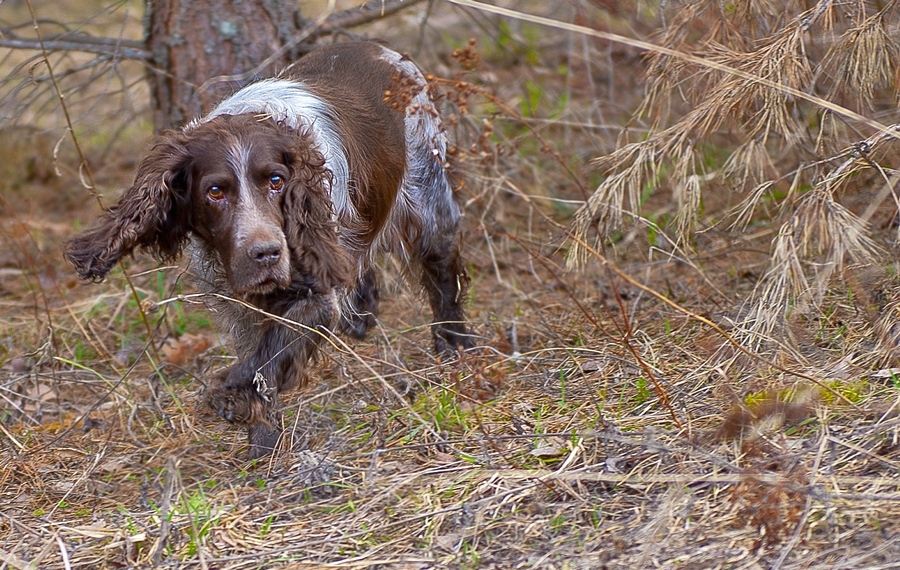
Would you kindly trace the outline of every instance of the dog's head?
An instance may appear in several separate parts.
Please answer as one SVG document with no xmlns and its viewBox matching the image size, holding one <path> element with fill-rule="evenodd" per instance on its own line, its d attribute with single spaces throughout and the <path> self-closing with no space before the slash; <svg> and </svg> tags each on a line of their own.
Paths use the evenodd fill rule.
<svg viewBox="0 0 900 570">
<path fill-rule="evenodd" d="M 178 256 L 190 232 L 218 257 L 230 288 L 237 294 L 266 293 L 288 286 L 298 271 L 323 292 L 348 280 L 349 269 L 348 255 L 339 247 L 336 223 L 330 200 L 330 173 L 310 134 L 299 132 L 266 118 L 252 115 L 223 115 L 180 132 L 163 133 L 139 168 L 133 186 L 124 192 L 118 203 L 104 213 L 96 226 L 70 240 L 64 252 L 83 278 L 101 280 L 121 257 L 142 246 L 164 261 Z"/>
</svg>

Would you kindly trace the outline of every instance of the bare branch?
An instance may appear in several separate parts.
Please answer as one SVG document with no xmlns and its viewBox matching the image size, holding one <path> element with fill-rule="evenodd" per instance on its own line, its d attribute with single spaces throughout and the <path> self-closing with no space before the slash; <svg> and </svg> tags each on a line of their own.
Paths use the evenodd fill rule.
<svg viewBox="0 0 900 570">
<path fill-rule="evenodd" d="M 98 37 L 81 33 L 62 33 L 44 38 L 43 46 L 49 51 L 77 51 L 121 58 L 148 61 L 152 59 L 152 53 L 147 50 L 143 41 L 116 38 Z M 360 6 L 332 14 L 310 36 L 310 40 L 330 34 L 342 29 L 359 26 L 393 14 L 403 9 L 419 4 L 422 0 L 372 0 Z M 0 26 L 0 47 L 41 51 L 42 46 L 38 39 L 23 37 L 15 33 L 13 26 Z"/>
<path fill-rule="evenodd" d="M 359 26 L 393 14 L 403 9 L 419 4 L 422 0 L 371 0 L 363 5 L 332 14 L 325 21 L 313 34 L 313 38 L 319 37 L 333 33 L 341 29 Z"/>
<path fill-rule="evenodd" d="M 81 33 L 66 33 L 45 37 L 43 45 L 48 51 L 78 51 L 103 55 L 109 55 L 127 59 L 147 60 L 151 59 L 152 54 L 146 50 L 142 41 L 113 38 L 97 37 Z M 21 37 L 13 32 L 11 27 L 0 27 L 0 47 L 41 51 L 42 45 L 38 39 Z"/>
</svg>

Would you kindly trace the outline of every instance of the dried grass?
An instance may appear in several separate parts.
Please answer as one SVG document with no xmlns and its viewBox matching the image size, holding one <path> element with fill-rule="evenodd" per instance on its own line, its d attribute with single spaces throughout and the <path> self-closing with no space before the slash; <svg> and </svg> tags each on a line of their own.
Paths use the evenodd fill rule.
<svg viewBox="0 0 900 570">
<path fill-rule="evenodd" d="M 249 466 L 230 458 L 243 447 L 237 434 L 178 411 L 173 403 L 123 402 L 102 409 L 103 424 L 86 432 L 81 427 L 56 441 L 52 424 L 6 434 L 21 446 L 6 462 L 1 488 L 4 500 L 2 554 L 9 567 L 206 567 L 211 568 L 396 567 L 557 566 L 629 568 L 649 564 L 712 567 L 725 561 L 739 567 L 846 567 L 889 564 L 900 546 L 893 537 L 899 508 L 896 397 L 871 390 L 866 408 L 887 407 L 862 421 L 851 409 L 822 400 L 801 428 L 790 431 L 770 425 L 762 434 L 731 442 L 709 438 L 723 416 L 710 412 L 709 386 L 704 382 L 667 384 L 690 423 L 687 431 L 672 430 L 653 397 L 641 403 L 633 387 L 638 371 L 615 344 L 592 336 L 590 351 L 545 349 L 539 344 L 516 358 L 485 355 L 456 367 L 406 369 L 404 373 L 427 381 L 405 407 L 378 386 L 392 375 L 376 379 L 344 363 L 349 382 L 334 378 L 290 406 L 293 443 L 271 463 Z M 505 369 L 504 384 L 488 406 L 471 406 L 462 392 L 449 395 L 459 423 L 432 414 L 427 421 L 441 436 L 428 436 L 413 413 L 424 402 L 440 401 L 450 374 L 468 382 L 486 360 Z M 135 442 L 116 435 L 131 415 L 142 417 Z M 552 309 L 540 313 L 561 334 L 569 323 Z M 657 345 L 652 364 L 659 368 L 670 356 Z M 357 352 L 374 356 L 384 349 L 367 342 Z M 564 405 L 559 377 L 561 370 L 568 376 Z M 188 401 L 192 397 L 179 385 L 177 397 Z"/>
<path fill-rule="evenodd" d="M 398 269 L 387 263 L 381 270 L 385 294 L 378 329 L 365 341 L 348 345 L 336 338 L 306 388 L 285 398 L 286 439 L 272 460 L 247 463 L 245 435 L 198 410 L 198 392 L 207 374 L 231 360 L 195 297 L 183 292 L 179 267 L 157 268 L 143 257 L 128 267 L 139 304 L 120 273 L 101 286 L 78 284 L 62 264 L 57 245 L 73 228 L 21 212 L 0 234 L 0 568 L 644 568 L 890 568 L 900 555 L 900 404 L 897 277 L 861 269 L 897 232 L 889 223 L 896 175 L 889 167 L 893 133 L 878 133 L 856 145 L 833 143 L 837 154 L 799 168 L 771 150 L 779 129 L 801 116 L 741 112 L 719 121 L 707 106 L 684 120 L 761 129 L 716 166 L 688 123 L 678 123 L 613 150 L 597 163 L 608 175 L 578 220 L 636 226 L 600 251 L 584 240 L 585 271 L 565 272 L 563 254 L 573 255 L 565 225 L 580 197 L 576 154 L 587 156 L 598 149 L 598 105 L 592 85 L 577 95 L 575 80 L 508 60 L 534 49 L 614 82 L 622 92 L 632 85 L 630 72 L 603 74 L 600 57 L 580 59 L 552 33 L 534 40 L 512 22 L 507 51 L 481 46 L 482 61 L 501 60 L 464 77 L 464 94 L 447 94 L 457 110 L 454 130 L 461 139 L 459 162 L 466 173 L 466 254 L 474 277 L 468 313 L 485 347 L 456 362 L 437 362 L 429 350 L 428 316 L 416 294 L 397 285 Z M 800 49 L 778 24 L 782 6 L 756 2 L 735 7 L 733 24 L 782 41 L 780 56 L 788 61 Z M 499 103 L 516 108 L 523 76 L 546 89 L 546 102 L 530 120 L 498 111 Z M 683 42 L 695 32 L 684 27 L 720 4 L 686 4 L 666 29 Z M 720 19 L 710 36 L 733 53 L 761 50 Z M 826 7 L 802 17 L 836 30 L 844 16 Z M 434 9 L 446 30 L 459 29 L 460 13 Z M 709 188 L 751 190 L 737 206 Z M 866 183 L 878 190 L 857 204 L 848 188 Z M 687 90 L 686 78 L 699 71 L 685 65 L 669 88 Z M 679 208 L 646 189 L 670 184 Z M 478 11 L 464 14 L 492 31 L 496 22 Z M 737 218 L 742 230 L 736 237 L 717 228 Z M 552 104 L 572 88 L 562 119 Z M 741 104 L 771 101 L 761 88 Z M 803 311 L 800 303 L 827 308 L 827 312 Z M 732 80 L 709 72 L 710 85 Z M 140 307 L 147 310 L 152 334 L 144 327 Z M 815 137 L 839 130 L 822 124 Z M 851 293 L 833 287 L 839 275 Z"/>
</svg>

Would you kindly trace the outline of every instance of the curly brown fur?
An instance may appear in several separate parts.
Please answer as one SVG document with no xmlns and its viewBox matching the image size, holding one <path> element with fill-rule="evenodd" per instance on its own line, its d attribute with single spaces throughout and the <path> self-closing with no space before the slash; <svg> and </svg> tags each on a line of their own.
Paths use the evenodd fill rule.
<svg viewBox="0 0 900 570">
<path fill-rule="evenodd" d="M 64 254 L 82 278 L 100 282 L 122 257 L 129 254 L 138 247 L 148 250 L 161 261 L 170 261 L 178 257 L 186 243 L 190 226 L 190 199 L 182 179 L 184 166 L 191 159 L 184 150 L 184 135 L 175 131 L 163 135 L 141 164 L 131 187 L 123 193 L 116 204 L 102 213 L 99 222 L 90 229 L 79 234 L 65 244 Z"/>
<path fill-rule="evenodd" d="M 233 375 L 234 367 L 230 367 L 218 373 L 203 393 L 204 400 L 208 408 L 227 421 L 238 424 L 255 424 L 268 421 L 271 401 L 275 394 L 275 390 L 267 385 L 247 387 L 240 380 L 240 374 Z M 233 376 L 239 378 L 236 383 Z"/>
<path fill-rule="evenodd" d="M 323 155 L 311 146 L 301 146 L 294 150 L 292 179 L 285 194 L 283 208 L 285 215 L 284 229 L 291 255 L 297 271 L 309 277 L 313 293 L 326 294 L 336 287 L 347 287 L 353 280 L 352 258 L 346 248 L 339 243 L 338 227 L 326 184 L 331 182 L 330 173 L 325 169 Z"/>
</svg>

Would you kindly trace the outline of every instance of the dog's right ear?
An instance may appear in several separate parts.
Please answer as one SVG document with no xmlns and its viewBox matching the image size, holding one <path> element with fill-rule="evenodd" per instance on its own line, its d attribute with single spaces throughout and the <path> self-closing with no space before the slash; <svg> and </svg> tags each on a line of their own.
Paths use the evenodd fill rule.
<svg viewBox="0 0 900 570">
<path fill-rule="evenodd" d="M 133 185 L 122 194 L 117 203 L 101 214 L 99 221 L 91 228 L 77 235 L 65 244 L 64 254 L 82 278 L 99 281 L 112 269 L 122 256 L 129 254 L 138 246 L 151 252 L 160 260 L 171 260 L 179 255 L 186 241 L 191 219 L 190 206 L 190 157 L 186 147 L 187 137 L 179 131 L 168 131 L 159 137 L 150 152 L 140 163 Z"/>
</svg>

